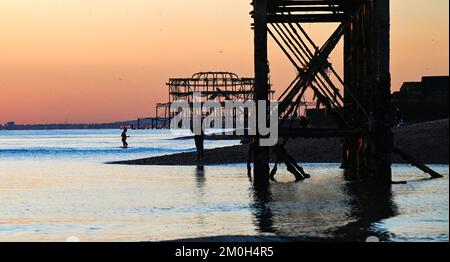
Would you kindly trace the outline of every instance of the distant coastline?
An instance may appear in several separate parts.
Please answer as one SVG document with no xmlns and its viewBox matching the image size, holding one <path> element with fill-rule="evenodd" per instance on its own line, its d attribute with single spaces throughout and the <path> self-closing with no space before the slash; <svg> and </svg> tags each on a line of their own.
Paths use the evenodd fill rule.
<svg viewBox="0 0 450 262">
<path fill-rule="evenodd" d="M 9 125 L 0 125 L 0 131 L 5 130 L 59 130 L 82 129 L 118 129 L 124 126 L 137 126 L 137 120 L 130 121 L 126 121 L 107 123 L 101 123 L 79 124 L 33 124 L 23 125 L 19 124 Z"/>
</svg>

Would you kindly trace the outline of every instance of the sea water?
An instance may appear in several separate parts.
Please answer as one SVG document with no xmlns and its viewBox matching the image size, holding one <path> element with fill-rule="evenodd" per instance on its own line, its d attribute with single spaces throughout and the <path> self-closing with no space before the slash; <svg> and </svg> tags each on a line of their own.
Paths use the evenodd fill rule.
<svg viewBox="0 0 450 262">
<path fill-rule="evenodd" d="M 193 140 L 177 140 L 169 131 L 157 130 L 130 130 L 129 149 L 121 149 L 120 130 L 57 130 L 53 131 L 0 131 L 0 241 L 61 241 L 77 239 L 83 241 L 154 241 L 219 236 L 243 236 L 294 237 L 307 240 L 323 240 L 328 239 L 358 241 L 364 241 L 370 237 L 384 241 L 448 241 L 449 229 L 448 217 L 449 195 L 448 165 L 434 165 L 430 167 L 443 174 L 444 178 L 431 180 L 419 170 L 406 165 L 394 165 L 394 180 L 409 183 L 393 185 L 390 190 L 379 191 L 356 184 L 345 182 L 338 164 L 308 164 L 304 167 L 313 178 L 296 184 L 286 170 L 282 168 L 277 176 L 278 182 L 271 184 L 270 194 L 263 197 L 253 191 L 251 179 L 247 175 L 246 164 L 198 167 L 109 165 L 104 162 L 134 159 L 195 150 Z M 238 144 L 238 141 L 206 141 L 205 147 L 212 148 Z"/>
</svg>

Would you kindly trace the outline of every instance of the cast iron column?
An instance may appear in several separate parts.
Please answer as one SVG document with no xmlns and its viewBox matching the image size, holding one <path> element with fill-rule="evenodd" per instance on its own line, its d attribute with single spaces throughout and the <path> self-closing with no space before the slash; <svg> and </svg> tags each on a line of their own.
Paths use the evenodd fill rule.
<svg viewBox="0 0 450 262">
<path fill-rule="evenodd" d="M 268 79 L 269 69 L 268 65 L 267 30 L 267 9 L 269 0 L 253 0 L 254 12 L 254 52 L 255 88 L 255 95 L 254 97 L 256 101 L 261 100 L 268 101 L 269 97 L 269 83 Z M 269 147 L 261 147 L 260 142 L 259 131 L 255 139 L 254 154 L 254 184 L 256 188 L 263 189 L 268 187 L 269 183 L 269 174 L 270 170 L 269 165 Z M 257 107 L 257 115 L 263 114 L 267 115 L 267 107 L 263 108 Z"/>
</svg>

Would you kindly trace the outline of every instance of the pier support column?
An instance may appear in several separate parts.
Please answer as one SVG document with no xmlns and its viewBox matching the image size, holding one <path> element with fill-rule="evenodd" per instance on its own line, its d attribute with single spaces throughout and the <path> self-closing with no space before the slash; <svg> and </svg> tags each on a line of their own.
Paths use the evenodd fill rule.
<svg viewBox="0 0 450 262">
<path fill-rule="evenodd" d="M 391 183 L 391 156 L 393 148 L 393 138 L 391 127 L 390 84 L 391 86 L 390 69 L 390 5 L 389 0 L 368 0 L 358 16 L 349 27 L 345 35 L 344 46 L 344 57 L 345 85 L 355 96 L 366 110 L 368 115 L 363 114 L 348 96 L 345 101 L 346 117 L 354 127 L 368 131 L 369 135 L 354 139 L 347 139 L 345 143 L 344 161 L 343 165 L 346 169 L 347 178 L 351 180 L 372 180 L 383 183 Z"/>
<path fill-rule="evenodd" d="M 255 88 L 255 93 L 254 97 L 255 101 L 261 100 L 268 101 L 269 99 L 269 90 L 270 90 L 268 77 L 269 71 L 268 60 L 267 33 L 267 9 L 269 0 L 253 0 L 253 5 L 254 9 L 253 13 L 254 19 L 254 52 Z M 264 189 L 269 187 L 269 174 L 270 170 L 269 165 L 269 147 L 261 147 L 260 142 L 259 129 L 255 138 L 254 155 L 254 184 L 257 189 Z M 257 107 L 257 115 L 264 114 L 267 116 L 268 108 L 263 108 Z"/>
</svg>

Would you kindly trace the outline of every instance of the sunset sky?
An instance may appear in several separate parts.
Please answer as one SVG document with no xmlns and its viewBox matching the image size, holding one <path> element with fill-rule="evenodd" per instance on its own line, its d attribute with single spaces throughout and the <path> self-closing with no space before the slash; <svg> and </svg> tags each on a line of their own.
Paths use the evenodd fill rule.
<svg viewBox="0 0 450 262">
<path fill-rule="evenodd" d="M 0 8 L 0 124 L 10 120 L 19 123 L 51 123 L 60 122 L 81 123 L 104 122 L 133 119 L 154 115 L 154 103 L 167 101 L 168 96 L 165 84 L 169 77 L 187 77 L 199 71 L 231 71 L 243 76 L 253 76 L 253 35 L 249 13 L 251 9 L 250 0 L 90 0 L 1 0 Z M 391 41 L 393 90 L 398 90 L 402 82 L 420 80 L 422 75 L 449 75 L 449 0 L 391 0 Z M 279 93 L 286 88 L 295 73 L 293 68 L 278 48 L 272 42 L 270 50 L 271 74 L 275 90 Z M 324 26 L 313 26 L 306 24 L 305 28 L 317 39 L 322 41 L 336 25 Z M 342 50 L 338 49 L 331 59 L 337 70 L 342 71 Z"/>
</svg>

